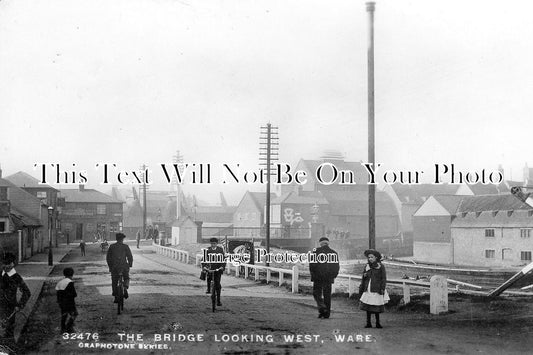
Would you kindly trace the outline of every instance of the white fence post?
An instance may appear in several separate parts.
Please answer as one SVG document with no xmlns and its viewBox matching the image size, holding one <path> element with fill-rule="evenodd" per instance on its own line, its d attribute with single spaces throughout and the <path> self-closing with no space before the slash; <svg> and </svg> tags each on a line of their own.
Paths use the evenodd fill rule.
<svg viewBox="0 0 533 355">
<path fill-rule="evenodd" d="M 268 267 L 267 270 L 267 279 L 266 277 L 267 283 L 269 283 L 271 282 L 271 271 Z"/>
<path fill-rule="evenodd" d="M 404 304 L 406 304 L 410 303 L 410 286 L 405 283 L 403 283 L 403 294 Z"/>
<path fill-rule="evenodd" d="M 437 314 L 448 311 L 448 291 L 447 280 L 445 276 L 435 275 L 430 278 L 430 314 Z"/>
<path fill-rule="evenodd" d="M 298 267 L 299 266 L 295 265 L 292 268 L 292 293 L 298 293 L 298 277 L 299 279 Z"/>
<path fill-rule="evenodd" d="M 281 286 L 283 282 L 284 275 L 283 272 L 278 271 L 279 279 L 279 286 Z"/>
<path fill-rule="evenodd" d="M 353 282 L 351 277 L 349 277 L 348 280 L 348 291 L 349 297 L 355 293 L 355 282 Z"/>
</svg>

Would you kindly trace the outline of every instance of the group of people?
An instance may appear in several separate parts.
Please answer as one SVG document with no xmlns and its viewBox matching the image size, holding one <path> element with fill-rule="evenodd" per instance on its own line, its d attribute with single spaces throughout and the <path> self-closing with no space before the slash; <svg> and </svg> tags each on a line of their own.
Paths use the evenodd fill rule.
<svg viewBox="0 0 533 355">
<path fill-rule="evenodd" d="M 365 328 L 372 328 L 371 318 L 373 313 L 375 318 L 375 328 L 382 328 L 379 315 L 384 311 L 384 305 L 388 302 L 389 298 L 386 289 L 386 273 L 385 268 L 381 262 L 381 255 L 377 250 L 369 249 L 363 252 L 368 261 L 364 268 L 361 282 L 359 287 L 360 305 L 361 310 L 366 311 L 366 324 Z M 328 260 L 324 262 L 309 263 L 309 268 L 313 285 L 313 296 L 317 304 L 319 314 L 317 318 L 329 318 L 331 311 L 331 297 L 332 285 L 339 272 L 338 253 L 329 247 L 329 240 L 326 236 L 319 239 L 320 247 L 313 250 L 316 255 L 315 260 Z M 327 257 L 334 254 L 337 258 Z M 319 254 L 325 255 L 319 258 Z"/>
<path fill-rule="evenodd" d="M 371 317 L 374 313 L 376 328 L 382 328 L 379 315 L 384 311 L 384 306 L 389 299 L 386 289 L 386 273 L 385 268 L 381 263 L 381 255 L 377 250 L 369 249 L 364 252 L 368 262 L 364 268 L 359 290 L 360 300 L 360 309 L 366 311 L 367 320 L 365 328 L 372 328 Z M 326 262 L 309 263 L 309 268 L 313 285 L 313 296 L 317 304 L 319 314 L 317 318 L 330 319 L 331 309 L 331 299 L 332 285 L 340 270 L 337 252 L 330 248 L 328 237 L 321 237 L 319 241 L 320 247 L 314 249 L 315 260 L 326 260 Z M 204 260 L 202 267 L 204 271 L 213 271 L 206 274 L 207 288 L 206 293 L 211 293 L 211 283 L 213 276 L 217 300 L 217 304 L 221 307 L 221 277 L 225 268 L 226 263 L 213 262 L 209 263 Z M 206 257 L 217 254 L 221 257 L 210 260 L 224 260 L 224 249 L 218 245 L 218 238 L 210 238 L 210 247 L 206 251 Z"/>
<path fill-rule="evenodd" d="M 381 254 L 372 248 L 363 252 L 368 261 L 364 268 L 359 289 L 360 301 L 360 309 L 366 312 L 366 328 L 372 328 L 371 318 L 374 313 L 375 328 L 382 328 L 379 315 L 384 311 L 384 306 L 389 299 L 386 289 L 386 273 L 385 268 L 381 262 Z M 4 253 L 2 264 L 2 276 L 0 280 L 0 318 L 5 329 L 4 337 L 13 337 L 16 312 L 23 308 L 31 296 L 30 291 L 23 279 L 15 270 L 16 257 L 11 253 Z M 331 297 L 332 285 L 339 272 L 338 253 L 329 247 L 329 238 L 323 236 L 319 241 L 320 246 L 312 251 L 316 256 L 315 260 L 326 260 L 326 262 L 317 262 L 308 264 L 313 284 L 313 296 L 316 302 L 318 310 L 318 317 L 324 319 L 330 318 L 331 310 Z M 109 247 L 106 258 L 107 263 L 112 280 L 112 295 L 117 303 L 117 292 L 116 287 L 118 279 L 122 273 L 125 289 L 124 298 L 128 298 L 129 279 L 129 270 L 133 265 L 133 258 L 132 253 L 128 245 L 123 243 L 126 236 L 122 233 L 116 233 L 116 242 Z M 77 295 L 73 280 L 74 270 L 67 266 L 63 271 L 64 278 L 56 284 L 57 299 L 61 312 L 61 332 L 73 332 L 74 322 L 78 314 L 75 301 Z M 217 305 L 222 307 L 221 298 L 221 278 L 226 266 L 226 262 L 210 262 L 203 260 L 202 267 L 207 273 L 207 288 L 206 293 L 211 293 L 211 281 L 214 281 Z M 224 260 L 224 249 L 218 245 L 218 238 L 211 238 L 206 254 L 214 256 L 210 260 Z M 17 296 L 18 291 L 22 294 L 19 300 Z"/>
</svg>

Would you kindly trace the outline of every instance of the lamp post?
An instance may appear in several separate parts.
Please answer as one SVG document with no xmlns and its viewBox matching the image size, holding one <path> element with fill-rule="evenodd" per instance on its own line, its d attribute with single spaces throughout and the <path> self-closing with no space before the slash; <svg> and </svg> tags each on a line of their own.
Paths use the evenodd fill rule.
<svg viewBox="0 0 533 355">
<path fill-rule="evenodd" d="M 51 206 L 49 206 L 48 209 L 48 213 L 49 221 L 48 225 L 49 229 L 49 243 L 48 260 L 48 264 L 49 266 L 53 266 L 53 262 L 52 245 L 52 223 L 53 209 L 55 209 Z"/>
</svg>

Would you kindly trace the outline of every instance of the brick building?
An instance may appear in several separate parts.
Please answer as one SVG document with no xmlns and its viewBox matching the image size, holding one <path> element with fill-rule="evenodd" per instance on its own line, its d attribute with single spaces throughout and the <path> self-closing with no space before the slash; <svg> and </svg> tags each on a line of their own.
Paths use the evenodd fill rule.
<svg viewBox="0 0 533 355">
<path fill-rule="evenodd" d="M 93 189 L 85 189 L 83 185 L 79 185 L 79 189 L 60 189 L 61 196 L 65 198 L 65 206 L 62 211 L 62 221 L 61 228 L 64 235 L 68 233 L 70 241 L 77 240 L 93 241 L 99 236 L 110 240 L 114 240 L 114 233 L 122 231 L 123 223 L 123 202 L 115 199 L 103 193 Z"/>
</svg>

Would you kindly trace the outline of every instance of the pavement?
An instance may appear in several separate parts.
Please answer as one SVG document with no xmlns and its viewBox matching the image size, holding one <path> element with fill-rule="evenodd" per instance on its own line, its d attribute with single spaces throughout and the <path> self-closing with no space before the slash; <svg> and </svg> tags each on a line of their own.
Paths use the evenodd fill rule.
<svg viewBox="0 0 533 355">
<path fill-rule="evenodd" d="M 53 266 L 48 266 L 48 251 L 36 254 L 28 259 L 26 259 L 15 266 L 17 273 L 21 275 L 31 292 L 31 296 L 24 309 L 16 315 L 14 335 L 15 341 L 18 342 L 25 325 L 36 304 L 42 289 L 44 283 L 52 271 L 54 267 L 58 265 L 63 258 L 73 249 L 78 248 L 79 243 L 74 242 L 68 244 L 61 244 L 57 247 L 52 249 L 53 259 Z"/>
</svg>

